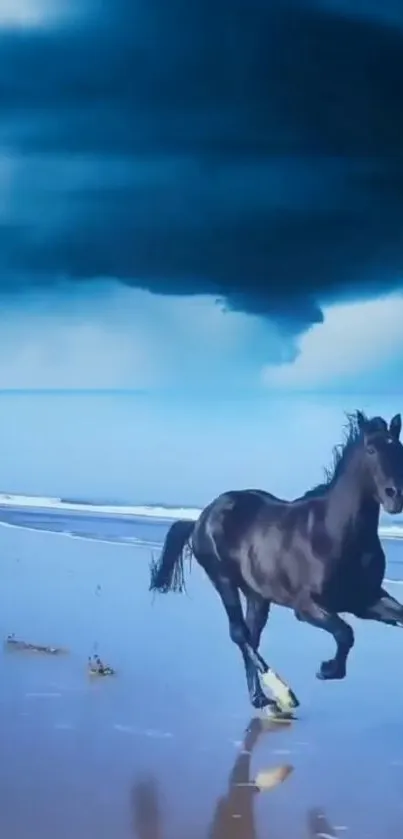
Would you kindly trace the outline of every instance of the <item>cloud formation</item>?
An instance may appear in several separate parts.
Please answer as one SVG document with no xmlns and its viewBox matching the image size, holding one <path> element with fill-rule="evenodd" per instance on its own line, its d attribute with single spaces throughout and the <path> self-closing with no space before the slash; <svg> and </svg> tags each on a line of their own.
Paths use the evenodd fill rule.
<svg viewBox="0 0 403 839">
<path fill-rule="evenodd" d="M 287 391 L 334 390 L 347 392 L 352 389 L 357 393 L 385 392 L 390 393 L 394 392 L 401 393 L 401 378 L 399 371 L 403 354 L 403 296 L 391 295 L 384 298 L 349 304 L 335 305 L 324 310 L 324 322 L 314 326 L 300 338 L 294 358 L 284 363 L 264 367 L 262 380 L 265 385 Z"/>
<path fill-rule="evenodd" d="M 316 0 L 197 0 L 193 4 L 180 0 L 108 0 L 83 0 L 77 22 L 61 16 L 62 25 L 30 27 L 23 35 L 9 26 L 0 31 L 0 133 L 2 200 L 0 204 L 0 286 L 3 292 L 58 283 L 61 276 L 76 282 L 107 277 L 160 294 L 212 294 L 234 310 L 267 315 L 295 335 L 323 319 L 323 305 L 341 298 L 351 299 L 400 286 L 403 263 L 403 12 L 390 0 L 374 11 L 374 4 L 335 3 Z"/>
<path fill-rule="evenodd" d="M 86 283 L 72 288 L 67 285 L 25 294 L 23 307 L 18 297 L 0 309 L 0 389 L 130 389 L 166 393 L 206 394 L 249 392 L 261 387 L 259 372 L 268 358 L 278 362 L 293 358 L 296 350 L 294 341 L 284 337 L 274 322 L 221 309 L 212 298 L 204 296 L 181 297 L 153 295 L 146 291 L 119 286 L 110 282 L 96 285 L 96 294 L 92 293 L 94 284 Z"/>
</svg>

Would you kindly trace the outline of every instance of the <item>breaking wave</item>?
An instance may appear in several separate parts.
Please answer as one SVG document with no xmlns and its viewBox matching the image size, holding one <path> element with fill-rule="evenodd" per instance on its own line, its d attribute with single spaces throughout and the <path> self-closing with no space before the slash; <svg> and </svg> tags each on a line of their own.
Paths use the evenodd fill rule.
<svg viewBox="0 0 403 839">
<path fill-rule="evenodd" d="M 55 510 L 88 514 L 99 514 L 109 516 L 125 516 L 174 520 L 179 518 L 184 519 L 196 520 L 201 512 L 199 508 L 187 507 L 172 507 L 161 505 L 133 505 L 93 503 L 89 501 L 48 497 L 0 493 L 0 507 L 46 510 Z"/>
<path fill-rule="evenodd" d="M 23 509 L 49 510 L 60 511 L 109 516 L 117 516 L 164 520 L 169 521 L 179 519 L 196 520 L 200 514 L 201 508 L 178 506 L 173 507 L 161 504 L 133 505 L 128 505 L 116 503 L 95 503 L 81 499 L 73 499 L 53 497 L 47 497 L 17 494 L 0 493 L 0 507 L 9 507 Z M 379 529 L 379 535 L 384 539 L 403 539 L 403 521 L 399 521 L 389 524 L 382 520 Z"/>
</svg>

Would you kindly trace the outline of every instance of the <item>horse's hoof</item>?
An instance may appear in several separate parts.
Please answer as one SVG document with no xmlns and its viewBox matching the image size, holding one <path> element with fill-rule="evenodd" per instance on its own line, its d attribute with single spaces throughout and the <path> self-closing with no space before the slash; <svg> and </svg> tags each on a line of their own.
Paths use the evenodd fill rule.
<svg viewBox="0 0 403 839">
<path fill-rule="evenodd" d="M 255 709 L 255 717 L 256 717 L 263 722 L 272 723 L 282 723 L 286 724 L 291 722 L 297 718 L 289 711 L 283 711 L 277 703 L 273 702 L 260 709 Z"/>
<path fill-rule="evenodd" d="M 261 680 L 264 686 L 270 690 L 275 698 L 276 703 L 280 708 L 282 712 L 290 712 L 299 706 L 300 703 L 292 690 L 273 670 L 270 669 L 261 675 Z"/>
<path fill-rule="evenodd" d="M 263 692 L 253 697 L 252 701 L 252 705 L 254 709 L 259 711 L 271 708 L 275 710 L 280 710 L 280 707 L 276 700 L 267 696 Z"/>
<path fill-rule="evenodd" d="M 252 705 L 255 710 L 260 710 L 264 709 L 269 706 L 278 707 L 276 701 L 267 697 L 263 692 L 253 697 L 252 701 Z"/>
<path fill-rule="evenodd" d="M 322 663 L 320 668 L 316 675 L 319 680 L 340 680 L 345 678 L 346 674 L 346 667 L 335 660 L 331 660 Z"/>
</svg>

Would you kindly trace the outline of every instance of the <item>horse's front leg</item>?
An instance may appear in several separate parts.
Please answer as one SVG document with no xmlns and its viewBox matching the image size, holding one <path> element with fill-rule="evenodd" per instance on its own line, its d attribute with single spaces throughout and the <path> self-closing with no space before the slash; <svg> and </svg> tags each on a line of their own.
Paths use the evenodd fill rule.
<svg viewBox="0 0 403 839">
<path fill-rule="evenodd" d="M 397 627 L 403 627 L 403 605 L 389 594 L 383 589 L 381 589 L 380 598 L 373 604 L 358 614 L 358 617 L 369 620 L 373 620 Z"/>
<path fill-rule="evenodd" d="M 306 622 L 315 627 L 322 629 L 332 635 L 336 643 L 336 653 L 333 659 L 322 662 L 321 666 L 316 677 L 322 680 L 341 679 L 345 678 L 347 659 L 350 651 L 354 644 L 354 634 L 352 628 L 343 620 L 337 614 L 328 612 L 313 601 L 311 601 L 295 614 L 298 620 Z"/>
</svg>

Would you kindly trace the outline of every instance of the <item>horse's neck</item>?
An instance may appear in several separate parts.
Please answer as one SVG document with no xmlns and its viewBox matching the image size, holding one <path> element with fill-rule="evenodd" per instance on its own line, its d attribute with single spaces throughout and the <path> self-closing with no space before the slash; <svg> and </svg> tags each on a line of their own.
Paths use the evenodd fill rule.
<svg viewBox="0 0 403 839">
<path fill-rule="evenodd" d="M 380 507 L 379 503 L 375 500 L 370 489 L 370 482 L 363 473 L 357 457 L 352 456 L 350 460 L 334 481 L 328 496 L 328 520 L 336 533 L 341 533 L 347 528 L 357 528 L 361 531 L 363 527 L 372 529 L 376 532 L 378 527 Z"/>
</svg>

